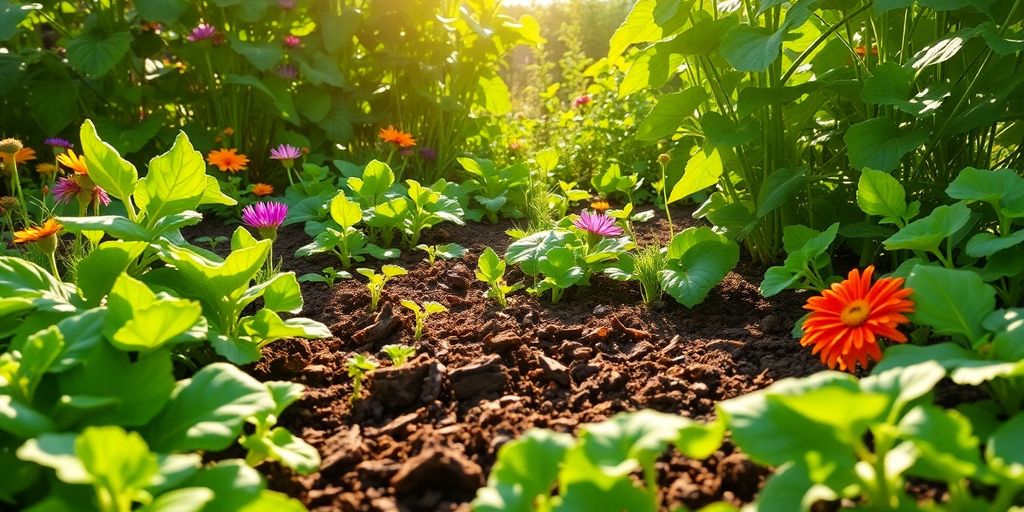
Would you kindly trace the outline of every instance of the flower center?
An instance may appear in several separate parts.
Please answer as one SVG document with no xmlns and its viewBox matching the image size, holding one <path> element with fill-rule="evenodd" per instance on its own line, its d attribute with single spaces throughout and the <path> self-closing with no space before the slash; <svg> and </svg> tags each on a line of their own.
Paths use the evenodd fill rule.
<svg viewBox="0 0 1024 512">
<path fill-rule="evenodd" d="M 840 317 L 843 324 L 848 327 L 857 327 L 863 324 L 869 316 L 870 310 L 869 303 L 865 300 L 861 299 L 849 303 L 842 311 Z"/>
</svg>

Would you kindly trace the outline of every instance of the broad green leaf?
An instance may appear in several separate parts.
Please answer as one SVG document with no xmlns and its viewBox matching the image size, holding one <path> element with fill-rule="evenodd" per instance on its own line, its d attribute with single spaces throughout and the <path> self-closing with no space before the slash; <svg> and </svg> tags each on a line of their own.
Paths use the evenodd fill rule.
<svg viewBox="0 0 1024 512">
<path fill-rule="evenodd" d="M 662 288 L 680 303 L 690 308 L 702 302 L 712 288 L 722 281 L 739 260 L 739 246 L 730 240 L 701 242 L 686 251 L 681 258 L 668 260 L 665 269 L 658 273 Z"/>
<path fill-rule="evenodd" d="M 45 433 L 54 431 L 57 427 L 48 415 L 44 414 L 17 400 L 13 396 L 0 394 L 0 431 L 10 434 L 19 439 L 30 439 Z"/>
<path fill-rule="evenodd" d="M 772 32 L 765 28 L 741 24 L 728 31 L 722 39 L 721 54 L 730 65 L 738 71 L 751 72 L 760 72 L 766 70 L 770 64 L 778 58 L 781 52 L 782 42 L 784 31 Z"/>
<path fill-rule="evenodd" d="M 887 250 L 906 249 L 936 252 L 944 240 L 952 236 L 967 224 L 971 216 L 971 211 L 962 201 L 951 205 L 938 206 L 928 216 L 912 222 L 882 243 Z"/>
<path fill-rule="evenodd" d="M 999 237 L 992 233 L 986 232 L 979 233 L 971 238 L 968 242 L 966 248 L 966 253 L 972 257 L 988 257 L 1002 250 L 1018 246 L 1024 242 L 1024 230 L 1020 230 L 1003 237 Z"/>
<path fill-rule="evenodd" d="M 706 99 L 707 95 L 703 87 L 695 86 L 679 92 L 660 96 L 657 103 L 652 110 L 642 122 L 637 130 L 636 138 L 640 140 L 655 140 L 667 137 L 673 134 L 680 125 L 688 118 L 694 116 L 698 106 Z"/>
<path fill-rule="evenodd" d="M 970 201 L 979 201 L 988 203 L 999 212 L 1005 201 L 1018 198 L 1024 195 L 1024 178 L 1011 169 L 985 170 L 968 167 L 961 171 L 957 177 L 946 189 L 946 192 L 951 198 Z"/>
<path fill-rule="evenodd" d="M 182 487 L 191 487 L 208 488 L 214 492 L 215 499 L 206 505 L 203 512 L 213 512 L 233 510 L 241 510 L 247 505 L 258 500 L 264 488 L 263 480 L 258 471 L 248 466 L 242 460 L 228 460 L 209 467 L 205 467 L 190 477 L 182 483 Z M 266 512 L 281 509 L 269 508 Z"/>
<path fill-rule="evenodd" d="M 132 318 L 116 331 L 110 339 L 111 344 L 124 351 L 137 351 L 146 352 L 158 349 L 193 327 L 202 317 L 202 308 L 197 302 L 178 299 L 165 299 L 134 311 Z"/>
<path fill-rule="evenodd" d="M 71 484 L 87 484 L 92 482 L 92 478 L 75 453 L 76 434 L 72 433 L 48 433 L 27 441 L 17 449 L 17 455 L 19 459 L 54 469 L 59 480 Z"/>
<path fill-rule="evenodd" d="M 586 425 L 581 431 L 578 442 L 578 447 L 570 451 L 560 477 L 560 485 L 565 486 L 578 481 L 586 481 L 595 477 L 585 467 L 573 467 L 571 459 L 581 456 L 586 458 L 588 465 L 597 469 L 605 476 L 613 478 L 625 477 L 639 468 L 652 466 L 656 460 L 679 435 L 681 430 L 692 425 L 692 420 L 676 415 L 647 410 L 635 412 L 620 413 L 605 421 Z"/>
<path fill-rule="evenodd" d="M 955 410 L 942 409 L 932 405 L 925 404 L 917 406 L 906 414 L 900 421 L 898 428 L 903 438 L 913 441 L 921 459 L 908 471 L 912 475 L 934 480 L 958 479 L 982 476 L 978 472 L 982 464 L 978 449 L 979 441 L 972 433 L 971 425 L 968 419 Z"/>
<path fill-rule="evenodd" d="M 624 21 L 616 30 L 610 40 L 608 58 L 614 59 L 622 55 L 626 48 L 634 44 L 660 40 L 682 27 L 689 13 L 691 2 L 681 2 L 673 0 L 638 0 L 634 5 Z"/>
<path fill-rule="evenodd" d="M 240 331 L 254 338 L 261 347 L 275 340 L 291 337 L 300 337 L 310 339 L 319 339 L 331 337 L 331 331 L 322 323 L 301 317 L 284 320 L 274 312 L 268 309 L 261 309 L 254 316 L 244 318 L 240 323 Z"/>
<path fill-rule="evenodd" d="M 557 150 L 553 148 L 546 148 L 537 152 L 534 156 L 535 161 L 540 170 L 545 173 L 553 171 L 558 165 L 559 158 Z"/>
<path fill-rule="evenodd" d="M 248 436 L 243 437 L 242 445 L 250 450 L 250 454 L 255 453 L 259 454 L 260 460 L 268 459 L 278 461 L 283 465 L 294 470 L 300 474 L 310 474 L 318 471 L 321 461 L 318 451 L 301 439 L 296 437 L 287 430 L 281 427 L 276 427 L 262 437 Z"/>
<path fill-rule="evenodd" d="M 67 296 L 62 284 L 45 270 L 36 264 L 20 258 L 8 256 L 0 256 L 0 297 L 10 298 L 15 297 L 37 297 L 43 294 L 49 294 L 66 300 Z"/>
<path fill-rule="evenodd" d="M 264 72 L 269 70 L 282 60 L 284 53 L 281 44 L 268 42 L 263 43 L 248 41 L 242 41 L 236 38 L 231 38 L 230 45 L 231 49 L 246 59 L 257 69 Z"/>
<path fill-rule="evenodd" d="M 223 450 L 237 439 L 246 418 L 274 408 L 273 398 L 263 385 L 234 366 L 226 363 L 213 363 L 200 370 L 191 378 L 178 383 L 165 407 L 142 431 L 154 450 L 162 451 Z"/>
<path fill-rule="evenodd" d="M 237 204 L 237 200 L 223 193 L 220 189 L 220 182 L 214 176 L 206 175 L 206 187 L 199 205 L 210 204 L 217 204 L 231 206 Z"/>
<path fill-rule="evenodd" d="M 197 512 L 203 509 L 203 507 L 214 499 L 214 492 L 210 489 L 198 487 L 189 487 L 170 491 L 159 496 L 150 504 L 139 509 L 139 512 Z"/>
<path fill-rule="evenodd" d="M 511 94 L 508 87 L 500 75 L 494 74 L 491 76 L 480 76 L 478 84 L 478 91 L 483 100 L 481 103 L 488 112 L 493 115 L 499 116 L 507 114 L 512 110 L 512 105 Z"/>
<path fill-rule="evenodd" d="M 90 120 L 86 120 L 80 130 L 80 137 L 83 151 L 89 171 L 89 177 L 112 196 L 127 202 L 135 189 L 138 180 L 138 173 L 134 165 L 122 158 L 118 152 L 109 144 L 99 138 L 94 125 Z"/>
<path fill-rule="evenodd" d="M 176 22 L 187 10 L 189 3 L 185 0 L 135 0 L 134 4 L 140 16 L 144 20 L 168 24 Z"/>
<path fill-rule="evenodd" d="M 711 149 L 709 153 L 706 149 L 698 149 L 691 156 L 686 165 L 683 177 L 673 186 L 667 202 L 670 204 L 713 185 L 717 183 L 724 171 L 721 157 L 717 149 Z"/>
<path fill-rule="evenodd" d="M 582 268 L 576 265 L 576 255 L 572 250 L 564 247 L 556 247 L 549 250 L 545 254 L 537 263 L 537 270 L 544 275 L 546 281 L 550 282 L 559 288 L 565 289 L 570 287 L 580 281 L 583 276 L 583 272 Z"/>
<path fill-rule="evenodd" d="M 506 268 L 506 262 L 502 261 L 492 248 L 487 247 L 478 259 L 478 267 L 476 271 L 476 277 L 480 280 L 486 282 L 496 282 L 504 276 Z"/>
<path fill-rule="evenodd" d="M 507 263 L 518 264 L 526 275 L 534 275 L 538 273 L 537 264 L 551 249 L 563 246 L 567 244 L 572 234 L 566 230 L 557 229 L 538 232 L 515 241 L 507 248 L 505 256 Z"/>
<path fill-rule="evenodd" d="M 34 403 L 33 398 L 43 376 L 60 355 L 65 345 L 64 337 L 56 326 L 51 326 L 30 336 L 20 348 L 21 353 L 18 366 L 11 376 L 11 381 L 4 386 L 17 398 L 28 404 Z"/>
<path fill-rule="evenodd" d="M 1024 445 L 1020 441 L 1024 435 L 1024 413 L 1019 413 L 1003 423 L 989 439 L 986 446 L 986 456 L 992 469 L 1006 478 L 1013 480 L 1019 485 L 1024 478 Z"/>
<path fill-rule="evenodd" d="M 923 265 L 919 265 L 910 273 L 906 285 L 915 291 L 911 297 L 915 304 L 915 311 L 911 318 L 917 323 L 930 326 L 937 334 L 948 335 L 962 335 L 972 342 L 979 341 L 983 333 L 982 323 L 995 307 L 995 290 L 989 285 L 984 283 L 977 273 L 968 270 L 950 269 Z"/>
<path fill-rule="evenodd" d="M 772 297 L 796 284 L 802 275 L 783 266 L 773 266 L 766 271 L 759 287 L 762 296 L 767 297 Z"/>
<path fill-rule="evenodd" d="M 133 38 L 129 31 L 117 32 L 107 35 L 96 31 L 81 33 L 67 42 L 67 58 L 72 67 L 81 72 L 94 78 L 102 76 L 112 70 L 128 54 Z"/>
<path fill-rule="evenodd" d="M 700 118 L 701 129 L 709 145 L 719 148 L 728 148 L 745 145 L 753 142 L 759 133 L 759 126 L 756 121 L 750 118 L 742 120 L 738 125 L 718 112 L 710 111 L 703 114 Z"/>
<path fill-rule="evenodd" d="M 75 443 L 75 452 L 93 482 L 100 485 L 117 497 L 131 501 L 140 501 L 149 497 L 144 491 L 153 477 L 157 476 L 159 467 L 156 455 L 150 452 L 145 440 L 136 432 L 128 432 L 117 426 L 87 427 L 77 437 Z"/>
<path fill-rule="evenodd" d="M 0 42 L 9 40 L 16 34 L 18 25 L 27 17 L 30 5 L 21 5 L 4 0 L 0 2 Z"/>
<path fill-rule="evenodd" d="M 757 216 L 762 217 L 784 205 L 790 198 L 805 182 L 807 170 L 806 165 L 794 170 L 779 168 L 772 172 L 762 184 L 758 193 L 758 205 Z"/>
<path fill-rule="evenodd" d="M 276 312 L 299 313 L 303 306 L 303 301 L 301 293 L 301 289 L 298 283 L 294 272 L 277 273 L 271 280 L 265 282 L 266 286 L 263 293 L 264 305 L 265 308 Z"/>
<path fill-rule="evenodd" d="M 931 392 L 936 385 L 945 377 L 946 371 L 943 366 L 933 361 L 927 361 L 910 366 L 894 368 L 883 371 L 874 371 L 872 375 L 861 380 L 860 387 L 866 392 L 880 393 L 889 396 L 891 401 L 890 411 L 885 414 L 889 417 L 898 417 L 902 415 L 904 407 L 915 400 Z"/>
<path fill-rule="evenodd" d="M 482 512 L 533 512 L 537 496 L 548 496 L 559 472 L 561 463 L 567 451 L 575 443 L 571 435 L 540 429 L 531 429 L 520 437 L 502 446 L 499 450 L 497 460 L 488 477 L 487 486 L 479 490 L 472 504 L 474 510 Z"/>
<path fill-rule="evenodd" d="M 856 169 L 868 168 L 883 171 L 891 171 L 897 168 L 902 158 L 908 153 L 928 142 L 928 132 L 922 128 L 908 132 L 899 128 L 891 118 L 879 117 L 858 123 L 850 127 L 844 136 L 850 163 Z"/>
<path fill-rule="evenodd" d="M 150 224 L 164 217 L 197 208 L 206 193 L 207 179 L 205 172 L 206 164 L 201 154 L 195 150 L 185 133 L 180 131 L 171 149 L 165 153 L 152 159 L 149 163 L 148 175 L 139 181 L 136 193 L 136 199 L 139 207 L 145 214 Z"/>
<path fill-rule="evenodd" d="M 897 180 L 887 173 L 870 169 L 864 169 L 858 182 L 856 197 L 857 203 L 861 210 L 870 215 L 892 218 L 898 218 L 905 215 L 907 210 L 906 195 L 904 188 Z"/>
<path fill-rule="evenodd" d="M 150 241 L 153 237 L 152 233 L 147 230 L 142 226 L 124 217 L 113 215 L 100 215 L 102 216 L 78 217 L 58 217 L 58 221 L 63 225 L 66 231 L 76 233 L 92 230 L 101 231 L 123 241 Z"/>
</svg>

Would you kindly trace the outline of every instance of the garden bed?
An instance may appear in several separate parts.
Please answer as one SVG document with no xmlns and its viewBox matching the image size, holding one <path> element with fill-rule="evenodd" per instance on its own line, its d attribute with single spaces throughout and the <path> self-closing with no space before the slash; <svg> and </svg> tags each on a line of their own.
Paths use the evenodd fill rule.
<svg viewBox="0 0 1024 512">
<path fill-rule="evenodd" d="M 337 282 L 332 289 L 321 283 L 304 283 L 305 307 L 301 314 L 329 325 L 334 337 L 320 341 L 287 340 L 271 345 L 252 373 L 264 380 L 295 380 L 307 386 L 306 397 L 287 410 L 280 422 L 317 448 L 324 459 L 319 474 L 293 478 L 288 471 L 272 470 L 271 485 L 320 510 L 450 510 L 468 503 L 485 480 L 499 447 L 533 426 L 571 432 L 581 424 L 603 420 L 618 412 L 646 408 L 702 419 L 713 417 L 716 402 L 763 388 L 780 378 L 807 375 L 821 368 L 819 362 L 791 338 L 789 330 L 801 313 L 802 299 L 789 292 L 768 300 L 760 297 L 756 284 L 765 269 L 742 263 L 693 311 L 668 300 L 645 308 L 635 285 L 597 277 L 590 287 L 577 288 L 559 304 L 516 293 L 504 312 L 482 296 L 486 286 L 474 279 L 475 259 L 486 245 L 501 253 L 511 240 L 504 232 L 511 223 L 440 227 L 430 233 L 427 243 L 461 242 L 470 252 L 462 259 L 428 264 L 418 261 L 422 253 L 405 253 L 399 263 L 410 271 L 387 284 L 379 315 L 367 312 L 369 298 L 362 277 Z M 705 461 L 689 460 L 678 454 L 663 457 L 660 466 L 665 505 L 694 507 L 720 500 L 743 504 L 752 500 L 767 473 L 727 445 Z M 363 398 L 351 406 L 352 384 L 345 371 L 345 359 L 356 352 L 380 355 L 382 345 L 400 342 L 417 347 L 417 357 L 399 370 L 384 366 L 372 376 Z M 329 258 L 293 259 L 290 254 L 309 239 L 297 226 L 282 230 L 276 243 L 286 271 L 311 272 L 334 263 Z M 396 304 L 403 298 L 441 302 L 450 312 L 430 318 L 423 340 L 414 343 L 411 333 L 412 314 Z M 660 219 L 639 229 L 641 240 L 669 231 Z M 190 237 L 217 234 L 223 227 L 207 223 L 186 234 Z M 690 213 L 680 209 L 673 217 L 688 222 Z"/>
</svg>

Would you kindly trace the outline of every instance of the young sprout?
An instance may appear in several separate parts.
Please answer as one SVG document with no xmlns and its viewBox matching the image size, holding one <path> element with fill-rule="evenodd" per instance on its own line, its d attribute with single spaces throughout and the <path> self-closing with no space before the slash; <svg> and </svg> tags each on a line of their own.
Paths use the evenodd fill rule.
<svg viewBox="0 0 1024 512">
<path fill-rule="evenodd" d="M 508 306 L 506 295 L 519 289 L 523 286 L 518 283 L 512 286 L 507 285 L 504 279 L 504 275 L 506 270 L 506 262 L 498 256 L 492 248 L 488 247 L 481 255 L 478 260 L 478 266 L 475 274 L 477 279 L 489 285 L 489 289 L 486 296 L 493 299 L 498 303 L 500 307 L 505 308 Z"/>
<path fill-rule="evenodd" d="M 354 403 L 360 396 L 362 392 L 362 384 L 368 373 L 378 368 L 379 364 L 374 359 L 363 354 L 356 354 L 346 359 L 346 368 L 349 377 L 353 379 L 353 392 L 350 398 L 350 403 Z"/>
<path fill-rule="evenodd" d="M 389 344 L 382 347 L 382 351 L 389 357 L 395 367 L 402 367 L 411 357 L 415 355 L 416 351 L 415 347 L 398 344 Z"/>
<path fill-rule="evenodd" d="M 198 243 L 207 244 L 211 251 L 215 251 L 220 244 L 228 242 L 229 239 L 225 236 L 218 236 L 214 237 L 206 236 L 195 238 L 195 242 Z"/>
<path fill-rule="evenodd" d="M 659 273 L 665 269 L 665 255 L 661 248 L 655 245 L 651 245 L 638 251 L 634 257 L 635 275 L 641 286 L 641 292 L 644 302 L 649 305 L 654 303 L 661 299 L 663 293 Z"/>
<path fill-rule="evenodd" d="M 388 264 L 381 267 L 381 273 L 377 274 L 373 269 L 363 268 L 356 269 L 358 273 L 368 278 L 367 287 L 371 296 L 370 311 L 376 311 L 384 286 L 393 277 L 407 274 L 406 270 L 400 266 Z"/>
<path fill-rule="evenodd" d="M 426 261 L 430 264 L 434 264 L 437 258 L 446 259 L 453 259 L 461 257 L 466 253 L 466 249 L 458 244 L 452 243 L 429 246 L 423 243 L 415 247 L 427 253 Z"/>
<path fill-rule="evenodd" d="M 402 300 L 400 304 L 414 312 L 415 318 L 415 324 L 414 339 L 419 340 L 422 336 L 425 322 L 428 317 L 433 314 L 448 311 L 446 307 L 439 303 L 431 301 L 424 302 L 422 307 L 411 300 Z"/>
<path fill-rule="evenodd" d="M 333 287 L 334 283 L 339 279 L 348 279 L 352 277 L 349 272 L 341 270 L 342 271 L 337 270 L 333 267 L 327 267 L 323 269 L 321 274 L 311 273 L 304 274 L 297 279 L 301 282 L 318 282 L 327 284 L 329 287 Z"/>
</svg>

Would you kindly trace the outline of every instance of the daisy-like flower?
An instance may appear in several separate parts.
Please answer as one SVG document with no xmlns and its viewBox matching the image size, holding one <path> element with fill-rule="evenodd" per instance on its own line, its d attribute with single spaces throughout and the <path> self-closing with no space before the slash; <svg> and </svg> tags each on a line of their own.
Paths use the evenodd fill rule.
<svg viewBox="0 0 1024 512">
<path fill-rule="evenodd" d="M 583 94 L 574 99 L 573 103 L 575 107 L 579 108 L 580 107 L 585 106 L 590 104 L 592 100 L 590 96 L 586 94 Z"/>
<path fill-rule="evenodd" d="M 858 364 L 866 369 L 869 359 L 879 361 L 882 356 L 878 338 L 883 337 L 893 342 L 900 343 L 906 342 L 908 338 L 895 327 L 910 321 L 904 314 L 914 312 L 914 303 L 907 298 L 914 291 L 903 287 L 904 278 L 882 278 L 872 284 L 874 266 L 868 266 L 862 274 L 856 269 L 851 270 L 847 280 L 834 284 L 819 296 L 811 297 L 804 308 L 812 312 L 803 325 L 804 334 L 800 341 L 801 346 L 813 346 L 812 354 L 820 354 L 821 360 L 831 368 L 838 366 L 840 370 L 853 372 Z"/>
<path fill-rule="evenodd" d="M 107 207 L 111 201 L 109 195 L 103 188 L 91 183 L 91 180 L 80 175 L 75 175 L 70 177 L 62 177 L 55 183 L 51 190 L 57 203 L 60 204 L 67 204 L 76 199 L 83 205 L 94 204 L 101 204 Z"/>
<path fill-rule="evenodd" d="M 14 158 L 15 162 L 20 164 L 29 161 L 34 160 L 37 158 L 35 150 L 31 148 L 25 147 L 15 153 Z"/>
<path fill-rule="evenodd" d="M 210 39 L 217 35 L 217 29 L 211 25 L 205 23 L 201 23 L 193 29 L 187 37 L 187 40 L 191 42 L 197 42 Z"/>
<path fill-rule="evenodd" d="M 20 140 L 12 138 L 8 138 L 0 140 L 0 154 L 3 154 L 13 156 L 23 149 L 23 144 Z"/>
<path fill-rule="evenodd" d="M 283 38 L 283 43 L 286 47 L 291 48 L 296 48 L 300 47 L 302 43 L 301 38 L 289 34 Z"/>
<path fill-rule="evenodd" d="M 57 166 L 51 163 L 41 163 L 36 166 L 36 172 L 43 175 L 51 175 L 55 174 L 58 170 Z"/>
<path fill-rule="evenodd" d="M 14 232 L 14 244 L 22 244 L 45 241 L 45 239 L 53 237 L 62 229 L 62 225 L 57 222 L 55 218 L 49 218 L 43 225 L 34 227 L 28 227 L 23 230 Z"/>
<path fill-rule="evenodd" d="M 55 150 L 53 151 L 62 152 L 65 150 L 69 150 L 74 148 L 74 144 L 65 139 L 57 137 L 53 137 L 44 139 L 44 144 L 49 146 Z"/>
<path fill-rule="evenodd" d="M 231 148 L 225 148 L 212 151 L 208 154 L 207 159 L 208 163 L 217 167 L 220 171 L 235 173 L 245 170 L 249 162 L 248 158 L 243 154 L 238 154 L 237 149 Z"/>
<path fill-rule="evenodd" d="M 88 175 L 88 170 L 84 156 L 85 155 L 77 155 L 72 149 L 68 149 L 66 153 L 57 156 L 57 162 L 69 168 L 79 175 Z"/>
<path fill-rule="evenodd" d="M 284 221 L 287 215 L 288 210 L 288 206 L 283 203 L 270 201 L 268 202 L 260 202 L 244 207 L 242 213 L 242 219 L 243 223 L 258 230 L 260 234 L 263 238 L 272 240 L 276 239 L 277 230 Z"/>
<path fill-rule="evenodd" d="M 573 223 L 574 226 L 591 234 L 606 237 L 618 236 L 623 234 L 623 230 L 617 226 L 612 218 L 600 213 L 592 213 L 588 211 L 583 211 L 580 215 Z"/>
<path fill-rule="evenodd" d="M 275 72 L 282 78 L 289 80 L 294 80 L 298 78 L 299 71 L 297 67 L 293 64 L 283 64 L 279 65 L 275 68 Z"/>
<path fill-rule="evenodd" d="M 281 144 L 271 150 L 271 159 L 282 161 L 294 160 L 300 158 L 302 154 L 301 150 L 297 147 L 287 144 Z"/>
<path fill-rule="evenodd" d="M 591 208 L 600 213 L 607 211 L 611 207 L 608 201 L 604 199 L 597 199 L 590 204 Z"/>
<path fill-rule="evenodd" d="M 263 183 L 257 183 L 252 185 L 251 192 L 255 195 L 260 197 L 264 197 L 270 195 L 274 193 L 274 189 L 272 185 L 267 184 Z"/>
<path fill-rule="evenodd" d="M 18 205 L 18 199 L 12 196 L 0 196 L 0 218 L 14 212 Z"/>
<path fill-rule="evenodd" d="M 380 130 L 379 137 L 385 142 L 394 144 L 401 148 L 406 148 L 416 146 L 416 141 L 410 133 L 404 132 L 396 129 L 390 124 L 388 127 Z"/>
</svg>

